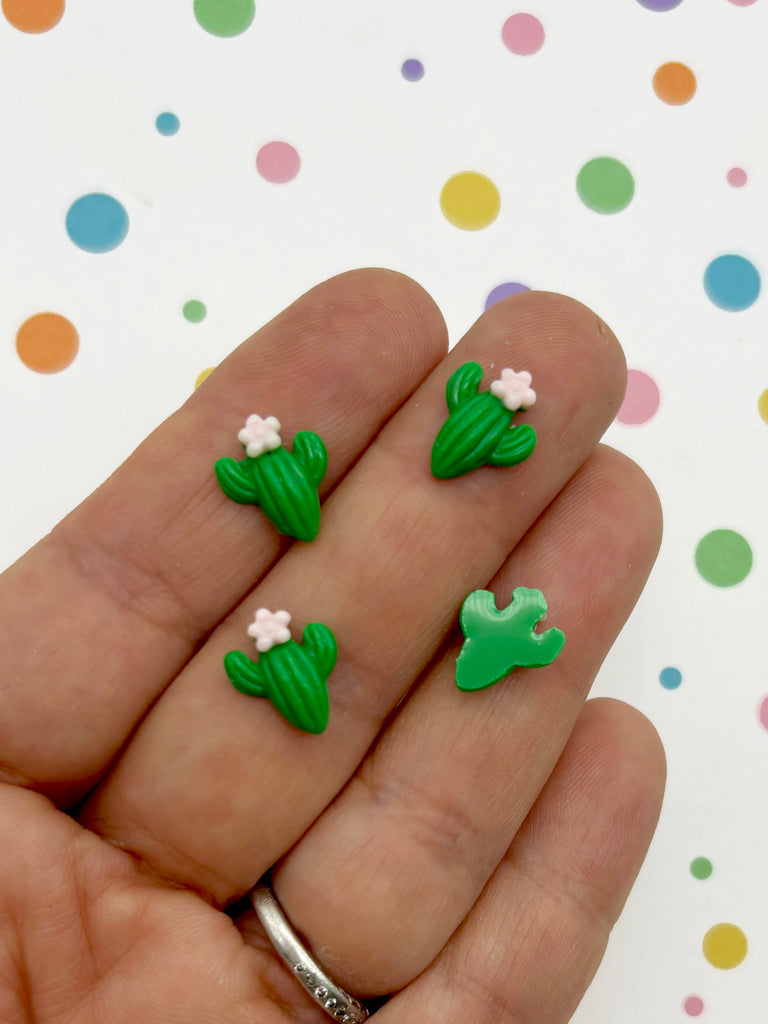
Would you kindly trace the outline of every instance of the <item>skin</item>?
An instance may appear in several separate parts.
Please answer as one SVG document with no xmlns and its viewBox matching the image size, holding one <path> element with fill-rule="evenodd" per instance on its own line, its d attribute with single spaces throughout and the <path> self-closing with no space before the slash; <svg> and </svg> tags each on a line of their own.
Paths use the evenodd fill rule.
<svg viewBox="0 0 768 1024">
<path fill-rule="evenodd" d="M 655 730 L 639 712 L 615 700 L 585 700 L 593 678 L 641 591 L 659 546 L 662 519 L 653 486 L 631 461 L 598 443 L 624 395 L 625 365 L 619 343 L 594 313 L 562 295 L 526 292 L 492 306 L 449 354 L 442 315 L 419 285 L 390 271 L 348 273 L 316 287 L 239 347 L 106 483 L 0 579 L 0 619 L 5 625 L 0 726 L 0 1019 L 7 1023 L 318 1024 L 327 1020 L 278 962 L 242 898 L 268 868 L 287 915 L 336 979 L 359 997 L 393 993 L 375 1014 L 378 1023 L 568 1022 L 589 983 L 654 832 L 664 787 L 664 756 Z M 257 510 L 226 500 L 211 470 L 217 457 L 237 454 L 236 432 L 250 411 L 279 417 L 287 444 L 299 428 L 319 432 L 330 452 L 320 533 L 312 544 L 289 543 Z M 469 358 L 489 367 L 530 370 L 540 402 L 520 419 L 535 424 L 539 440 L 532 458 L 512 469 L 484 468 L 450 482 L 429 475 L 430 445 L 444 417 L 444 388 L 451 371 Z M 252 652 L 245 630 L 259 605 L 291 610 L 294 637 L 311 621 L 323 621 L 336 635 L 340 658 L 329 680 L 331 715 L 327 731 L 315 737 L 292 728 L 265 702 L 238 694 L 223 675 L 222 655 L 235 648 Z M 540 588 L 567 644 L 557 661 L 471 695 L 458 692 L 453 681 L 460 602 L 473 589 L 490 588 L 504 607 L 518 584 Z"/>
</svg>

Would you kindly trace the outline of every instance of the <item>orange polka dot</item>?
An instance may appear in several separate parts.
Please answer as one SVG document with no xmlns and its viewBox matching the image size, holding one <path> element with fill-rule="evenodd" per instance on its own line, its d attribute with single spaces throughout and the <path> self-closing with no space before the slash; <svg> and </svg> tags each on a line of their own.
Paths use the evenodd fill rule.
<svg viewBox="0 0 768 1024">
<path fill-rule="evenodd" d="M 62 18 L 65 8 L 65 0 L 2 0 L 2 10 L 9 23 L 18 30 L 30 33 L 39 33 L 47 31 L 54 27 Z"/>
<path fill-rule="evenodd" d="M 76 356 L 79 348 L 79 335 L 73 324 L 66 318 L 54 313 L 47 312 L 35 315 L 24 322 L 18 330 L 16 338 L 16 348 L 21 361 L 30 369 L 40 373 L 55 373 L 64 369 L 72 363 Z"/>
<path fill-rule="evenodd" d="M 659 98 L 666 103 L 673 105 L 681 105 L 690 101 L 695 93 L 697 85 L 695 76 L 691 69 L 682 63 L 670 62 L 659 67 L 656 71 L 653 78 L 653 88 Z"/>
</svg>

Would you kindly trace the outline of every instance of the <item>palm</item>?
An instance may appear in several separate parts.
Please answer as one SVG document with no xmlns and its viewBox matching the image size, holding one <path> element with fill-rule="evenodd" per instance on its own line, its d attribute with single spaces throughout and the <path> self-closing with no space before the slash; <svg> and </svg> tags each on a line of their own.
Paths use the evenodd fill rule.
<svg viewBox="0 0 768 1024">
<path fill-rule="evenodd" d="M 131 857 L 78 826 L 37 795 L 3 788 L 4 821 L 12 820 L 15 826 L 6 833 L 3 870 L 4 888 L 0 928 L 5 939 L 0 994 L 0 1020 L 10 1023 L 32 1019 L 42 1024 L 76 1021 L 80 1024 L 105 1020 L 110 1022 L 239 1021 L 244 1002 L 257 1000 L 261 1020 L 271 1021 L 265 992 L 259 993 L 259 952 L 244 944 L 231 919 L 190 892 L 159 887 L 144 878 Z"/>
<path fill-rule="evenodd" d="M 278 962 L 251 915 L 230 916 L 251 886 L 268 870 L 290 917 L 332 974 L 359 996 L 398 993 L 375 1014 L 380 1024 L 418 1019 L 453 1024 L 493 1009 L 495 1019 L 567 1020 L 588 983 L 652 832 L 663 783 L 663 759 L 651 727 L 631 709 L 603 700 L 582 706 L 590 681 L 639 592 L 659 538 L 654 494 L 634 465 L 595 444 L 621 397 L 622 357 L 587 310 L 554 296 L 524 296 L 488 312 L 442 365 L 443 326 L 430 301 L 407 280 L 381 272 L 359 272 L 319 286 L 238 350 L 108 483 L 2 579 L 0 613 L 8 629 L 2 684 L 0 819 L 3 859 L 0 883 L 0 1019 L 5 1021 L 283 1024 L 324 1019 Z M 500 366 L 510 335 L 550 400 L 537 419 L 541 453 L 515 470 L 484 469 L 455 481 L 436 481 L 429 475 L 428 448 L 442 417 L 445 380 L 462 357 Z M 226 452 L 233 425 L 255 409 L 319 431 L 330 451 L 322 525 L 316 541 L 288 546 L 256 511 L 225 500 L 212 475 L 213 461 Z M 264 701 L 240 695 L 222 679 L 224 654 L 243 645 L 244 627 L 257 605 L 291 608 L 299 624 L 323 618 L 339 639 L 328 729 L 318 737 L 294 730 Z M 519 583 L 543 588 L 568 641 L 559 662 L 480 693 L 460 694 L 452 683 L 457 643 L 450 631 L 465 593 L 485 585 L 507 598 Z"/>
</svg>

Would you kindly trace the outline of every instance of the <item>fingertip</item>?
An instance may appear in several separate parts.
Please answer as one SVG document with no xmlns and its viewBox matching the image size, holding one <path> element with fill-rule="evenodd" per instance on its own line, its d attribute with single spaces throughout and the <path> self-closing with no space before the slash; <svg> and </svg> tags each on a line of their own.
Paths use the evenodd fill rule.
<svg viewBox="0 0 768 1024">
<path fill-rule="evenodd" d="M 510 333 L 522 340 L 527 336 L 535 339 L 538 347 L 547 349 L 549 362 L 557 368 L 558 380 L 565 382 L 583 379 L 585 375 L 584 367 L 588 365 L 596 386 L 590 387 L 590 393 L 600 393 L 605 404 L 608 423 L 613 418 L 620 407 L 626 389 L 627 369 L 625 354 L 616 336 L 607 324 L 591 309 L 575 299 L 561 293 L 531 290 L 510 296 L 494 304 L 483 316 L 483 322 L 491 335 L 498 337 L 499 345 L 509 344 Z"/>
</svg>

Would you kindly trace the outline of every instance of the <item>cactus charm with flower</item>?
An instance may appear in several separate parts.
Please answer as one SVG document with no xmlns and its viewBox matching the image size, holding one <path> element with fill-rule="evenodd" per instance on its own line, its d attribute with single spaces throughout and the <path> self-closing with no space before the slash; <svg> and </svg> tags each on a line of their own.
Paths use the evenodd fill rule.
<svg viewBox="0 0 768 1024">
<path fill-rule="evenodd" d="M 477 362 L 466 362 L 450 376 L 446 389 L 449 416 L 436 437 L 432 451 L 431 466 L 433 475 L 442 479 L 457 477 L 485 465 L 494 466 L 512 466 L 528 458 L 536 445 L 536 433 L 530 424 L 511 426 L 516 410 L 530 408 L 537 398 L 531 387 L 531 375 L 525 371 L 517 373 L 510 369 L 502 370 L 501 378 L 492 383 L 489 391 L 478 393 L 483 371 Z"/>
<path fill-rule="evenodd" d="M 252 414 L 237 437 L 246 449 L 246 458 L 239 462 L 232 458 L 219 458 L 215 465 L 216 478 L 225 494 L 237 503 L 259 505 L 280 532 L 304 541 L 312 541 L 318 534 L 320 522 L 320 503 L 317 489 L 327 468 L 327 453 L 323 440 L 313 432 L 303 431 L 296 434 L 291 453 L 281 443 L 279 421 L 274 417 L 263 418 Z"/>
<path fill-rule="evenodd" d="M 256 663 L 241 651 L 231 651 L 225 655 L 224 666 L 228 677 L 237 690 L 247 695 L 268 698 L 277 710 L 293 725 L 306 732 L 320 734 L 326 727 L 329 716 L 329 700 L 326 680 L 336 664 L 337 646 L 333 634 L 324 624 L 314 623 L 305 626 L 301 644 L 291 639 L 289 627 L 291 616 L 287 611 L 270 612 L 260 607 L 247 633 L 254 638 L 259 657 Z"/>
</svg>

